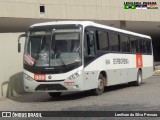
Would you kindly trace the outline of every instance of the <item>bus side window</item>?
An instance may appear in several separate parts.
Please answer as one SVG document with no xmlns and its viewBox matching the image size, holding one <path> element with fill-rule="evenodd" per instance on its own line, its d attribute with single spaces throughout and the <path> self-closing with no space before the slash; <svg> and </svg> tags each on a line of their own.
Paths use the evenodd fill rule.
<svg viewBox="0 0 160 120">
<path fill-rule="evenodd" d="M 146 42 L 147 54 L 151 54 L 152 53 L 151 44 L 151 40 L 146 40 Z"/>
<path fill-rule="evenodd" d="M 141 53 L 146 53 L 146 43 L 145 39 L 140 38 L 139 41 L 140 54 Z"/>
<path fill-rule="evenodd" d="M 87 58 L 87 56 L 90 57 L 94 57 L 95 55 L 95 37 L 93 33 L 89 32 L 88 32 L 86 33 L 85 34 L 85 41 L 84 44 L 85 42 L 84 48 L 85 46 L 84 52 L 84 54 Z"/>
<path fill-rule="evenodd" d="M 99 30 L 98 30 L 97 34 L 98 38 L 97 43 L 97 50 L 108 51 L 109 51 L 109 43 L 108 36 L 107 32 L 106 32 Z"/>
<path fill-rule="evenodd" d="M 121 47 L 121 51 L 124 52 L 130 52 L 130 42 L 129 37 L 122 35 L 120 35 Z"/>
<path fill-rule="evenodd" d="M 118 36 L 118 34 L 114 33 L 109 33 L 109 40 L 110 46 L 110 50 L 114 52 L 119 52 L 120 50 L 120 44 Z"/>
<path fill-rule="evenodd" d="M 131 47 L 131 53 L 138 53 L 139 51 L 138 43 L 138 39 L 133 37 L 130 37 Z"/>
<path fill-rule="evenodd" d="M 88 51 L 88 55 L 92 57 L 95 56 L 95 39 L 94 34 L 90 33 L 87 35 Z"/>
</svg>

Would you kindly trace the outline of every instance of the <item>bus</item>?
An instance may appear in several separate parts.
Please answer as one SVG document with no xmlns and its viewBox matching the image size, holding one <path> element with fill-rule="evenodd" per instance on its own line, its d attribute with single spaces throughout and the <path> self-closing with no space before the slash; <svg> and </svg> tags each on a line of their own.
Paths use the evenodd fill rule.
<svg viewBox="0 0 160 120">
<path fill-rule="evenodd" d="M 28 32 L 19 36 L 18 43 L 18 51 L 21 52 L 21 45 L 20 41 L 21 37 L 26 37 L 25 42 L 23 63 L 24 71 L 23 79 L 24 83 L 24 88 L 26 92 L 47 92 L 52 97 L 60 96 L 62 92 L 75 91 L 84 91 L 89 90 L 93 91 L 95 95 L 100 95 L 104 92 L 104 88 L 107 86 L 118 85 L 116 84 L 130 83 L 139 86 L 142 84 L 142 80 L 152 76 L 153 72 L 153 57 L 152 42 L 151 37 L 133 32 L 100 24 L 90 21 L 59 21 L 55 22 L 51 22 L 41 23 L 35 24 L 29 27 Z"/>
</svg>

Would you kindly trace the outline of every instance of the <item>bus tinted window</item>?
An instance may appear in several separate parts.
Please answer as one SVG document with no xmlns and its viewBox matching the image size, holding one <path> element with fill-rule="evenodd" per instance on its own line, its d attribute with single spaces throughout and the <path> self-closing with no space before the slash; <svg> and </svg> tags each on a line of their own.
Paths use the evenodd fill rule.
<svg viewBox="0 0 160 120">
<path fill-rule="evenodd" d="M 110 50 L 113 51 L 120 51 L 120 46 L 118 36 L 118 34 L 110 33 L 109 32 L 109 36 Z"/>
<path fill-rule="evenodd" d="M 99 46 L 97 47 L 99 51 L 100 50 L 107 50 L 108 52 L 109 48 L 108 41 L 107 33 L 103 31 L 98 31 L 98 41 L 99 45 L 98 43 Z"/>
<path fill-rule="evenodd" d="M 146 53 L 146 44 L 145 39 L 141 39 L 140 37 L 139 42 L 140 53 Z"/>
<path fill-rule="evenodd" d="M 84 45 L 85 49 L 84 47 L 84 53 L 85 57 L 91 56 L 95 56 L 95 34 L 94 33 L 96 32 L 89 30 L 91 29 L 89 29 L 85 31 L 85 38 Z"/>
<path fill-rule="evenodd" d="M 134 53 L 138 53 L 139 52 L 138 45 L 138 39 L 133 37 L 130 37 L 131 47 L 131 52 Z"/>
<path fill-rule="evenodd" d="M 130 52 L 130 44 L 129 37 L 121 35 L 120 37 L 121 45 L 121 51 L 124 52 Z"/>
<path fill-rule="evenodd" d="M 150 40 L 146 40 L 146 46 L 148 55 L 149 53 L 150 55 L 152 51 L 151 48 L 151 41 Z"/>
</svg>

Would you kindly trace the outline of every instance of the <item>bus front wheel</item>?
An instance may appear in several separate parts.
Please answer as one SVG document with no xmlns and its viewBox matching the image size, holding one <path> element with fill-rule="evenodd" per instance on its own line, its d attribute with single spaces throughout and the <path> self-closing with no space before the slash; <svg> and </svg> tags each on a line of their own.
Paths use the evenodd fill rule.
<svg viewBox="0 0 160 120">
<path fill-rule="evenodd" d="M 61 94 L 61 92 L 49 92 L 48 94 L 52 97 L 59 97 Z"/>
<path fill-rule="evenodd" d="M 100 74 L 98 80 L 98 88 L 94 89 L 93 92 L 95 95 L 101 95 L 104 91 L 104 83 L 105 79 L 102 74 Z"/>
</svg>

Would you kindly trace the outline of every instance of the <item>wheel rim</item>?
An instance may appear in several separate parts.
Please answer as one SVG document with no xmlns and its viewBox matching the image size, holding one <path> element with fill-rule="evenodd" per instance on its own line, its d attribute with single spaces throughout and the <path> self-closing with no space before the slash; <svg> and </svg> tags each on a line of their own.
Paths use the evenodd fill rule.
<svg viewBox="0 0 160 120">
<path fill-rule="evenodd" d="M 103 85 L 103 81 L 104 80 L 100 79 L 98 81 L 98 87 L 101 91 L 102 90 L 104 86 Z"/>
<path fill-rule="evenodd" d="M 142 79 L 141 75 L 139 74 L 138 78 L 138 82 L 141 83 Z"/>
</svg>

